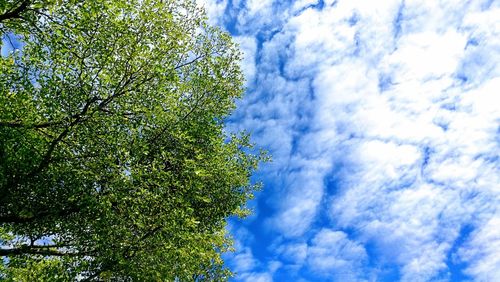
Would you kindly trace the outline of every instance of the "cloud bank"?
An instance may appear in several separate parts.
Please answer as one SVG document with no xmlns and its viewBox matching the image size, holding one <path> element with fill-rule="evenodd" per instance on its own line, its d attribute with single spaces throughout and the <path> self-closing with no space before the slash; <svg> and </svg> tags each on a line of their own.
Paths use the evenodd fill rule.
<svg viewBox="0 0 500 282">
<path fill-rule="evenodd" d="M 256 281 L 431 281 L 493 281 L 500 280 L 500 161 L 500 1 L 306 1 L 243 1 L 206 1 L 210 18 L 232 33 L 244 51 L 243 69 L 247 75 L 248 92 L 228 125 L 228 129 L 246 129 L 252 131 L 257 144 L 268 149 L 273 156 L 273 163 L 265 166 L 258 177 L 264 180 L 266 189 L 255 202 L 256 215 L 245 222 L 234 222 L 233 230 L 250 235 L 238 239 L 242 249 L 229 259 L 241 280 Z"/>
</svg>

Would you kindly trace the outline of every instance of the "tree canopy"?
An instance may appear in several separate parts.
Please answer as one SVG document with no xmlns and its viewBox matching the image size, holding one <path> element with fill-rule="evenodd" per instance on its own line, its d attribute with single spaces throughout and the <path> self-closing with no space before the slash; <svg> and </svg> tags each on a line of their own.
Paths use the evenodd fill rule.
<svg viewBox="0 0 500 282">
<path fill-rule="evenodd" d="M 220 256 L 231 247 L 231 241 L 225 231 L 226 217 L 233 215 L 244 215 L 247 211 L 243 206 L 257 188 L 249 179 L 264 155 L 251 153 L 248 134 L 228 134 L 224 129 L 224 120 L 234 108 L 236 99 L 243 94 L 243 77 L 239 67 L 240 53 L 228 34 L 208 25 L 204 11 L 191 0 L 7 0 L 0 3 L 0 34 L 2 38 L 0 66 L 0 255 L 3 259 L 0 269 L 0 279 L 19 281 L 178 281 L 225 280 L 230 274 Z"/>
</svg>

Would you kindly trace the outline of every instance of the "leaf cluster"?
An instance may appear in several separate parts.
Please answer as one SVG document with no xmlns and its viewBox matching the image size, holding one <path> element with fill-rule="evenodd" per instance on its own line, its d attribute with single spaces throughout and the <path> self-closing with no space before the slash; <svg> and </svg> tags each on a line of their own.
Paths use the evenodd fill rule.
<svg viewBox="0 0 500 282">
<path fill-rule="evenodd" d="M 230 275 L 219 255 L 232 244 L 225 233 L 225 219 L 231 215 L 245 214 L 244 206 L 257 187 L 248 180 L 263 156 L 250 154 L 248 135 L 228 135 L 223 128 L 224 119 L 234 107 L 234 101 L 242 95 L 242 74 L 239 67 L 241 55 L 228 34 L 207 25 L 204 12 L 192 1 L 128 0 L 96 1 L 65 0 L 61 1 L 8 1 L 0 7 L 0 31 L 5 49 L 9 38 L 15 36 L 23 44 L 22 48 L 0 58 L 0 214 L 1 256 L 6 258 L 0 270 L 4 279 L 27 281 L 111 280 L 126 281 L 225 280 Z M 16 16 L 4 16 L 25 4 Z"/>
</svg>

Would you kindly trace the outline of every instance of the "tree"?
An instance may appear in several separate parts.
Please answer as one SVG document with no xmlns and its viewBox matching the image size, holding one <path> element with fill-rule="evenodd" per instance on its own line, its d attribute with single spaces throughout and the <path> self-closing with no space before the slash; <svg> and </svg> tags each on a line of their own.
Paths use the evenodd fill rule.
<svg viewBox="0 0 500 282">
<path fill-rule="evenodd" d="M 264 155 L 251 153 L 248 134 L 227 134 L 223 127 L 224 120 L 234 107 L 234 102 L 243 92 L 243 78 L 239 67 L 240 53 L 228 34 L 206 24 L 204 12 L 193 1 L 163 0 L 37 0 L 5 1 L 0 8 L 0 31 L 3 51 L 17 41 L 24 46 L 0 58 L 0 254 L 4 259 L 0 267 L 0 278 L 21 281 L 115 280 L 124 281 L 224 280 L 230 275 L 219 255 L 229 249 L 231 241 L 225 233 L 225 221 L 228 216 L 246 214 L 244 206 L 257 187 L 248 180 Z"/>
</svg>

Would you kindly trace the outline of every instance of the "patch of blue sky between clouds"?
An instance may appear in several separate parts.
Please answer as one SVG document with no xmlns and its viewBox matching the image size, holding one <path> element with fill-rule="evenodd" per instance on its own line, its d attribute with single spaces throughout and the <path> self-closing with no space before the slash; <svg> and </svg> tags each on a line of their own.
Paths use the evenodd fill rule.
<svg viewBox="0 0 500 282">
<path fill-rule="evenodd" d="M 235 235 L 238 252 L 226 255 L 228 262 L 244 281 L 500 281 L 500 91 L 500 1 L 374 1 L 348 0 L 256 1 L 205 0 L 211 21 L 224 27 L 234 35 L 245 53 L 242 67 L 247 75 L 247 94 L 228 124 L 229 130 L 244 129 L 253 132 L 256 144 L 268 149 L 273 156 L 273 163 L 265 165 L 257 177 L 264 180 L 265 188 L 253 204 L 256 213 L 245 221 L 230 221 L 230 228 Z"/>
</svg>

